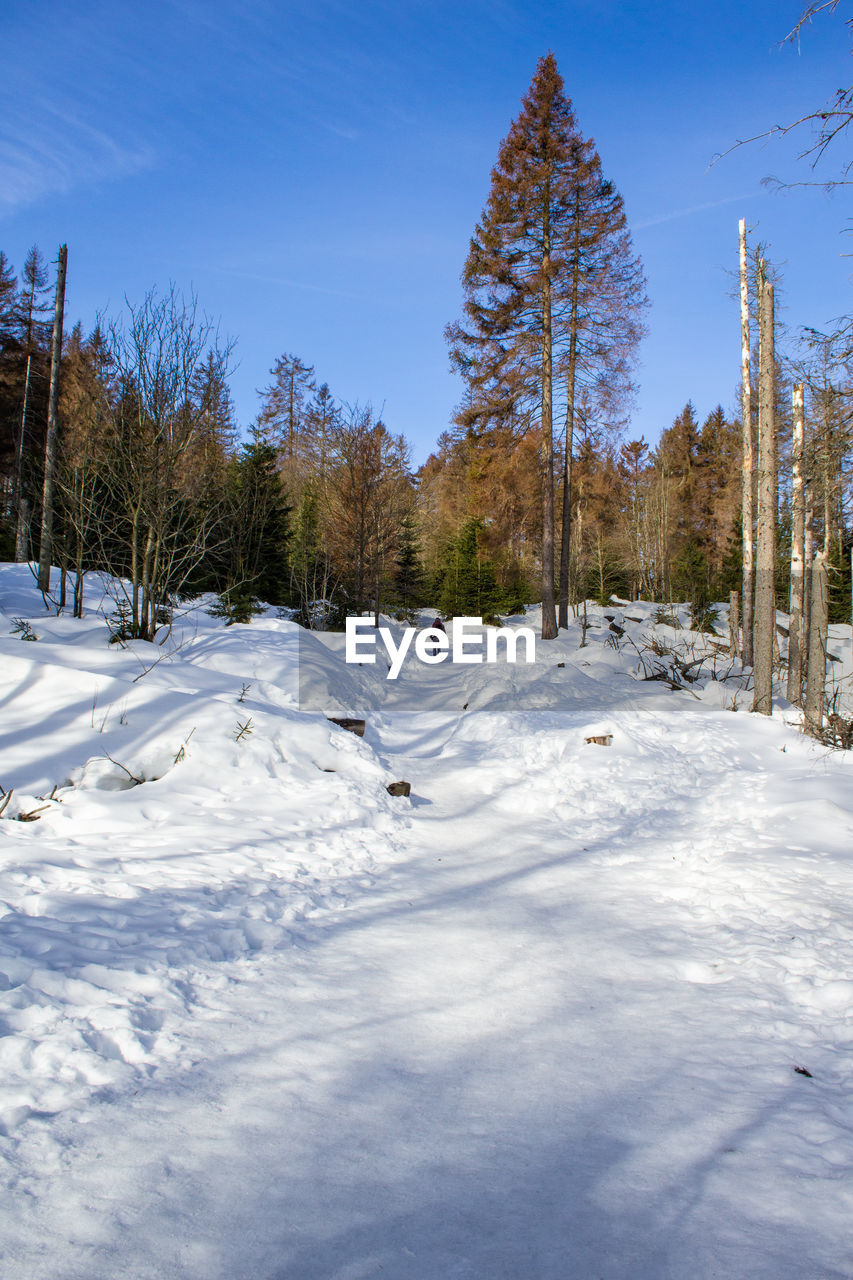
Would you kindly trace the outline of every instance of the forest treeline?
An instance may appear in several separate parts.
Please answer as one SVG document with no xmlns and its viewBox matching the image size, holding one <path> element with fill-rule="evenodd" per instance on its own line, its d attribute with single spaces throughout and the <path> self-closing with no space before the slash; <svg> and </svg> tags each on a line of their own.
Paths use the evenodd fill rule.
<svg viewBox="0 0 853 1280">
<path fill-rule="evenodd" d="M 228 620 L 247 620 L 259 601 L 292 608 L 307 626 L 338 626 L 347 613 L 370 609 L 405 613 L 427 604 L 448 616 L 511 613 L 542 601 L 544 638 L 567 624 L 569 608 L 586 598 L 689 599 L 698 625 L 710 622 L 709 606 L 743 585 L 743 404 L 758 427 L 759 399 L 738 396 L 735 371 L 718 407 L 700 422 L 690 400 L 654 443 L 631 437 L 633 375 L 647 304 L 642 266 L 634 251 L 622 201 L 592 143 L 582 135 L 552 55 L 544 57 L 498 154 L 486 203 L 463 266 L 461 319 L 447 326 L 448 353 L 463 386 L 458 411 L 424 466 L 413 470 L 408 444 L 368 406 L 339 399 L 303 354 L 285 353 L 275 362 L 248 430 L 237 424 L 228 386 L 231 350 L 193 297 L 157 290 L 86 335 L 79 324 L 56 332 L 57 281 L 36 247 L 16 270 L 0 251 L 0 558 L 37 561 L 47 548 L 61 575 L 49 584 L 52 597 L 79 613 L 83 572 L 102 569 L 128 584 L 112 623 L 117 634 L 151 640 L 179 598 L 211 590 Z M 776 347 L 772 374 L 776 441 L 774 586 L 778 607 L 787 608 L 790 590 L 792 386 L 803 386 L 807 538 L 829 566 L 831 620 L 850 618 L 852 326 L 844 319 L 824 333 L 811 329 Z M 766 249 L 755 247 L 748 275 L 753 329 Z M 50 442 L 52 362 L 57 372 L 54 444 Z M 748 380 L 758 382 L 758 340 L 752 341 Z"/>
</svg>

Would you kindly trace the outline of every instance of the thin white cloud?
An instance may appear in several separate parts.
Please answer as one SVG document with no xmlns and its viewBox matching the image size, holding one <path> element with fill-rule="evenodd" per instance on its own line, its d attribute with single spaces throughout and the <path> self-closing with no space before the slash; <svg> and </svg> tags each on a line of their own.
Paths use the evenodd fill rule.
<svg viewBox="0 0 853 1280">
<path fill-rule="evenodd" d="M 155 161 L 153 150 L 146 145 L 122 142 L 101 129 L 90 125 L 75 112 L 59 104 L 42 103 L 33 113 L 5 116 L 0 123 L 0 213 L 11 213 L 40 199 L 134 174 L 151 168 Z"/>
<path fill-rule="evenodd" d="M 330 132 L 337 136 L 349 141 L 355 141 L 360 138 L 360 134 L 356 129 L 336 125 L 330 122 L 323 122 L 323 126 Z"/>
<path fill-rule="evenodd" d="M 742 203 L 754 197 L 757 193 L 751 193 L 747 195 L 730 196 L 720 200 L 708 202 L 687 208 L 671 211 L 632 223 L 632 230 L 640 230 L 655 226 L 711 209 L 738 202 Z"/>
<path fill-rule="evenodd" d="M 269 275 L 216 265 L 190 267 L 189 269 L 255 281 L 268 285 L 276 285 L 356 301 L 368 301 L 372 296 L 344 291 L 290 278 Z"/>
</svg>

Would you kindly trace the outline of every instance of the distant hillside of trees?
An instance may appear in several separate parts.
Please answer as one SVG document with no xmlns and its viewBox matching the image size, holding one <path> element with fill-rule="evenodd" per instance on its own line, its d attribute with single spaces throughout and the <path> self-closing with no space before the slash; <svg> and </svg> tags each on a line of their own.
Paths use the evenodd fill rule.
<svg viewBox="0 0 853 1280">
<path fill-rule="evenodd" d="M 179 597 L 210 590 L 229 621 L 248 621 L 259 600 L 291 608 L 307 626 L 340 626 L 345 613 L 380 609 L 404 614 L 425 605 L 449 615 L 506 613 L 543 601 L 543 637 L 553 636 L 579 601 L 617 597 L 690 600 L 699 620 L 712 602 L 744 588 L 744 553 L 751 574 L 757 481 L 749 451 L 763 412 L 774 433 L 774 473 L 761 508 L 774 526 L 773 590 L 779 608 L 790 606 L 792 559 L 796 581 L 817 554 L 827 566 L 830 620 L 850 617 L 853 320 L 843 317 L 826 332 L 805 329 L 795 341 L 778 334 L 770 368 L 757 333 L 760 282 L 774 275 L 758 245 L 744 267 L 744 395 L 733 384 L 702 422 L 690 400 L 654 442 L 631 437 L 630 418 L 634 371 L 647 303 L 641 263 L 633 250 L 622 201 L 575 117 L 552 55 L 543 58 L 499 152 L 487 201 L 464 261 L 462 319 L 447 326 L 450 355 L 463 387 L 458 411 L 426 463 L 414 471 L 407 442 L 367 406 L 340 400 L 305 357 L 287 351 L 275 362 L 253 423 L 237 425 L 229 392 L 231 352 L 194 298 L 157 290 L 86 335 L 77 323 L 62 334 L 52 496 L 51 599 L 79 612 L 83 572 L 103 569 L 127 583 L 113 622 L 116 635 L 153 639 Z M 36 561 L 40 555 L 56 274 L 34 247 L 17 272 L 0 251 L 0 557 Z M 792 417 L 792 388 L 802 388 L 802 445 Z"/>
</svg>

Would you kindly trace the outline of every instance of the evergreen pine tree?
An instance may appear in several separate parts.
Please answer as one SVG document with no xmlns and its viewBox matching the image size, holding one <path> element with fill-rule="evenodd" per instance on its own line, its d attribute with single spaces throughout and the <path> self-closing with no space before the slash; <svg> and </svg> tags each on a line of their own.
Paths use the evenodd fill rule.
<svg viewBox="0 0 853 1280">
<path fill-rule="evenodd" d="M 17 292 L 17 280 L 13 269 L 4 252 L 0 249 L 0 349 L 12 337 L 15 321 L 15 304 Z"/>
<path fill-rule="evenodd" d="M 277 451 L 254 430 L 250 442 L 243 445 L 239 455 L 231 464 L 228 480 L 228 499 L 226 503 L 223 584 L 217 613 L 227 616 L 230 622 L 247 622 L 261 601 L 275 605 L 284 604 L 289 597 L 289 573 L 288 550 L 290 511 L 277 466 Z"/>
<path fill-rule="evenodd" d="M 259 427 L 265 430 L 270 441 L 278 445 L 284 462 L 291 469 L 295 467 L 301 456 L 303 445 L 307 397 L 314 388 L 311 378 L 314 371 L 313 366 L 308 366 L 297 356 L 285 353 L 275 363 L 271 371 L 273 381 L 263 392 L 262 408 L 259 417 Z"/>
<path fill-rule="evenodd" d="M 15 443 L 13 491 L 17 517 L 15 558 L 22 560 L 31 556 L 31 516 L 41 493 L 49 383 L 52 304 L 49 297 L 50 290 L 48 269 L 36 245 L 26 255 L 16 304 L 15 329 L 12 364 L 13 432 Z"/>
<path fill-rule="evenodd" d="M 492 563 L 482 552 L 480 544 L 483 523 L 473 518 L 465 523 L 450 548 L 442 580 L 440 607 L 445 617 L 459 616 L 484 617 L 495 614 L 502 604 L 504 594 L 498 584 Z"/>
<path fill-rule="evenodd" d="M 563 552 L 560 582 L 561 622 L 566 623 L 571 496 L 569 467 L 574 431 L 575 398 L 582 387 L 612 411 L 630 387 L 629 369 L 642 328 L 638 316 L 645 302 L 643 274 L 631 251 L 621 198 L 604 178 L 594 145 L 581 137 L 552 53 L 541 59 L 520 113 L 500 149 L 486 208 L 472 240 L 463 274 L 466 322 L 448 327 L 453 362 L 468 382 L 467 403 L 459 418 L 469 427 L 492 421 L 539 433 L 541 468 L 542 638 L 556 636 L 554 521 L 554 420 L 558 381 L 565 394 L 567 446 L 563 488 Z"/>
<path fill-rule="evenodd" d="M 447 329 L 456 365 L 467 370 L 477 412 L 486 417 L 504 418 L 524 402 L 532 404 L 540 440 L 542 512 L 541 526 L 542 638 L 556 637 L 554 534 L 553 322 L 554 286 L 560 265 L 555 245 L 569 205 L 573 139 L 578 132 L 553 53 L 541 58 L 519 115 L 501 146 L 486 209 L 472 239 L 463 274 L 468 330 L 457 324 Z"/>
<path fill-rule="evenodd" d="M 420 555 L 420 545 L 413 515 L 406 515 L 403 520 L 400 529 L 399 547 L 395 561 L 395 590 L 401 604 L 405 610 L 411 610 L 423 600 L 425 575 Z"/>
</svg>

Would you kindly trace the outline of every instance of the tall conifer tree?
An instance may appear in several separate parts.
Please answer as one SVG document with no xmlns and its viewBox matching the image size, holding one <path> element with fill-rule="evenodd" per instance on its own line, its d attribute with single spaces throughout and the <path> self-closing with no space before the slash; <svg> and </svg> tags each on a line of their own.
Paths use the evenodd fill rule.
<svg viewBox="0 0 853 1280">
<path fill-rule="evenodd" d="M 487 205 L 473 236 L 462 277 L 468 328 L 452 325 L 447 332 L 458 365 L 467 367 L 475 401 L 487 417 L 506 417 L 506 407 L 535 397 L 541 442 L 542 526 L 542 637 L 547 640 L 557 635 L 554 582 L 553 322 L 553 290 L 560 263 L 554 255 L 554 237 L 565 217 L 575 120 L 552 53 L 540 59 L 533 81 L 498 155 Z"/>
<path fill-rule="evenodd" d="M 582 388 L 596 387 L 605 401 L 615 388 L 624 389 L 633 349 L 642 331 L 638 316 L 646 298 L 640 264 L 631 254 L 621 198 L 603 177 L 594 145 L 581 137 L 553 53 L 541 58 L 520 113 L 501 146 L 492 177 L 488 203 L 473 236 L 463 274 L 465 322 L 447 327 L 453 362 L 469 386 L 461 421 L 475 431 L 488 422 L 510 424 L 514 430 L 538 429 L 540 434 L 542 542 L 542 638 L 556 636 L 554 517 L 554 406 L 565 394 L 567 439 L 564 505 L 570 507 L 568 464 L 573 432 L 575 397 Z M 568 606 L 567 547 L 565 584 L 561 574 L 561 616 Z"/>
<path fill-rule="evenodd" d="M 292 466 L 299 456 L 304 423 L 307 396 L 315 388 L 311 378 L 314 371 L 313 366 L 308 366 L 297 356 L 285 352 L 276 362 L 271 371 L 274 380 L 264 391 L 261 411 L 259 415 L 259 425 L 272 433 L 274 443 L 278 444 L 285 462 Z"/>
<path fill-rule="evenodd" d="M 614 425 L 634 391 L 631 375 L 639 342 L 644 332 L 642 314 L 648 303 L 641 260 L 634 254 L 621 196 L 603 174 L 600 158 L 592 141 L 577 135 L 571 145 L 570 194 L 556 248 L 562 263 L 557 284 L 556 327 L 560 347 L 559 372 L 565 380 L 565 441 L 563 453 L 562 527 L 559 581 L 559 625 L 567 628 L 571 547 L 572 465 L 578 397 L 583 394 L 586 404 Z"/>
</svg>

